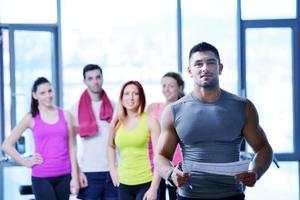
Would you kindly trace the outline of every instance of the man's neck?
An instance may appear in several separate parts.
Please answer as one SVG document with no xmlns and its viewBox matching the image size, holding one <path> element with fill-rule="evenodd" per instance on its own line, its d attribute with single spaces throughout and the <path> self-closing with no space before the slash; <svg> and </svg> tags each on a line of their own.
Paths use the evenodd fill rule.
<svg viewBox="0 0 300 200">
<path fill-rule="evenodd" d="M 217 87 L 213 89 L 198 88 L 194 88 L 193 94 L 194 92 L 194 94 L 199 100 L 207 102 L 214 102 L 218 100 L 220 96 L 221 92 L 221 89 L 218 87 Z"/>
<path fill-rule="evenodd" d="M 92 101 L 100 101 L 101 99 L 100 95 L 102 91 L 102 89 L 99 93 L 95 93 L 88 90 L 88 92 Z"/>
</svg>

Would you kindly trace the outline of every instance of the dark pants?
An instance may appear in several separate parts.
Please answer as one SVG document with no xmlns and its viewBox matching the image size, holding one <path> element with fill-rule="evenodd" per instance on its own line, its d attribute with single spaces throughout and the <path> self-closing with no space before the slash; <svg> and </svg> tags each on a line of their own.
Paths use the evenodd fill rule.
<svg viewBox="0 0 300 200">
<path fill-rule="evenodd" d="M 85 174 L 87 178 L 88 184 L 89 185 L 85 188 L 81 188 L 77 197 L 78 199 L 91 200 L 118 200 L 118 191 L 117 187 L 114 187 L 109 172 L 86 172 Z"/>
<path fill-rule="evenodd" d="M 60 176 L 52 177 L 41 178 L 37 177 L 32 177 L 32 187 L 34 195 L 36 200 L 69 200 L 70 192 L 70 183 L 71 177 L 69 173 L 68 175 L 64 175 Z"/>
<path fill-rule="evenodd" d="M 166 192 L 168 192 L 169 200 L 176 200 L 177 198 L 177 187 L 174 187 L 167 184 L 166 183 L 164 179 L 161 179 L 160 185 L 159 188 L 159 196 L 158 200 L 166 200 Z"/>
<path fill-rule="evenodd" d="M 208 199 L 192 198 L 188 198 L 179 196 L 178 199 L 179 200 L 244 200 L 245 195 L 243 194 L 239 194 L 239 195 L 228 197 L 222 198 L 212 199 Z"/>
<path fill-rule="evenodd" d="M 148 182 L 148 183 L 136 185 L 130 185 L 120 184 L 119 189 L 119 200 L 142 200 L 144 195 L 150 187 L 151 183 L 152 182 Z"/>
</svg>

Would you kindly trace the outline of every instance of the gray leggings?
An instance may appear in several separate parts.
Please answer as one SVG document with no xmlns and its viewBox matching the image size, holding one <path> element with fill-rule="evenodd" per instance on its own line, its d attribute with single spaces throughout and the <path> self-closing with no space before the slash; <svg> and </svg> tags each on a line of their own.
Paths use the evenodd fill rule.
<svg viewBox="0 0 300 200">
<path fill-rule="evenodd" d="M 60 176 L 52 177 L 47 177 L 43 178 L 35 177 L 31 177 L 32 181 L 32 186 L 33 192 L 35 196 L 35 200 L 69 200 L 70 190 L 70 184 L 71 176 L 72 175 L 69 174 Z"/>
</svg>

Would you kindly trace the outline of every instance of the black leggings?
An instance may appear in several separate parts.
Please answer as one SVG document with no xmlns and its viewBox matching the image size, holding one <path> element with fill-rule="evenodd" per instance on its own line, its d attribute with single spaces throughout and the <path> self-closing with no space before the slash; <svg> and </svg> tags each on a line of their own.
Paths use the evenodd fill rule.
<svg viewBox="0 0 300 200">
<path fill-rule="evenodd" d="M 144 195 L 150 187 L 151 183 L 152 182 L 148 182 L 148 183 L 136 185 L 128 185 L 120 184 L 119 187 L 119 200 L 142 200 Z"/>
<path fill-rule="evenodd" d="M 69 199 L 70 191 L 70 185 L 71 175 L 69 174 L 65 175 L 53 177 L 47 177 L 43 178 L 35 177 L 31 177 L 32 181 L 32 187 L 34 195 L 36 200 L 67 200 Z"/>
<path fill-rule="evenodd" d="M 159 188 L 159 196 L 158 200 L 166 200 L 166 192 L 168 193 L 169 199 L 170 200 L 176 200 L 177 198 L 177 187 L 174 187 L 167 184 L 166 183 L 164 179 L 161 179 L 161 180 Z"/>
</svg>

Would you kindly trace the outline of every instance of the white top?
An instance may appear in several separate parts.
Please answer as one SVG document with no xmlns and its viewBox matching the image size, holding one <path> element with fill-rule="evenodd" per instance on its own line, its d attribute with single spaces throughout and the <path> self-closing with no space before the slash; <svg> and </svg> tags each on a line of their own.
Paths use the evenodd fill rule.
<svg viewBox="0 0 300 200">
<path fill-rule="evenodd" d="M 225 175 L 230 176 L 234 176 L 241 173 L 246 172 L 248 171 L 251 160 L 240 160 L 240 161 L 225 163 L 209 163 L 197 162 L 193 162 L 189 163 L 187 171 L 195 170 L 212 174 Z"/>
<path fill-rule="evenodd" d="M 82 172 L 104 172 L 109 171 L 107 156 L 107 146 L 109 135 L 109 122 L 99 119 L 99 111 L 102 103 L 102 99 L 101 101 L 92 101 L 92 108 L 99 128 L 99 133 L 95 135 L 88 137 L 81 137 L 77 133 L 77 153 L 79 166 Z M 70 109 L 72 115 L 74 120 L 74 126 L 79 127 L 78 116 L 78 106 L 79 102 L 75 103 Z M 115 103 L 111 101 L 113 108 L 115 108 Z"/>
</svg>

